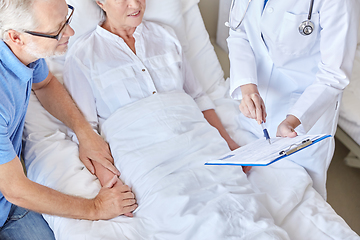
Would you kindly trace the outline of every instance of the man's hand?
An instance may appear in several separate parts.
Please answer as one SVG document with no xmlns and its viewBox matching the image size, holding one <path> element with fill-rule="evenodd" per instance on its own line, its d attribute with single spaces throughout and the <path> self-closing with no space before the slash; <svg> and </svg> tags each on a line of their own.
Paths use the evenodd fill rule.
<svg viewBox="0 0 360 240">
<path fill-rule="evenodd" d="M 95 207 L 96 211 L 96 219 L 111 219 L 120 215 L 124 215 L 129 217 L 133 217 L 132 212 L 136 209 L 138 205 L 136 203 L 135 197 L 131 190 L 128 186 L 123 184 L 120 179 L 115 175 L 104 187 L 102 187 L 99 193 L 94 200 Z"/>
<path fill-rule="evenodd" d="M 112 158 L 108 144 L 97 134 L 92 129 L 91 125 L 86 120 L 75 104 L 63 85 L 49 72 L 48 77 L 40 83 L 34 83 L 32 88 L 43 107 L 55 117 L 61 121 L 67 126 L 74 131 L 79 141 L 79 145 L 80 159 L 88 169 L 88 170 L 94 174 L 95 172 L 94 168 L 90 160 L 98 162 L 116 175 L 120 174 L 118 170 L 114 167 Z"/>
<path fill-rule="evenodd" d="M 91 161 L 95 161 L 97 162 L 116 175 L 119 176 L 120 172 L 115 168 L 114 163 L 108 143 L 105 142 L 104 139 L 91 129 L 89 130 L 81 135 L 78 135 L 79 143 L 79 155 L 80 159 L 87 168 L 92 174 L 95 174 L 95 169 Z"/>
<path fill-rule="evenodd" d="M 247 84 L 241 86 L 242 98 L 239 108 L 240 110 L 244 115 L 245 116 L 249 118 L 254 119 L 260 124 L 266 121 L 266 115 L 267 117 L 265 106 L 262 98 L 261 97 L 255 84 Z"/>
<path fill-rule="evenodd" d="M 291 137 L 289 138 L 296 137 L 297 135 L 296 131 L 295 133 L 295 128 L 301 124 L 300 120 L 296 117 L 292 115 L 288 115 L 285 120 L 280 123 L 277 129 L 277 131 L 276 136 L 279 137 Z"/>
</svg>

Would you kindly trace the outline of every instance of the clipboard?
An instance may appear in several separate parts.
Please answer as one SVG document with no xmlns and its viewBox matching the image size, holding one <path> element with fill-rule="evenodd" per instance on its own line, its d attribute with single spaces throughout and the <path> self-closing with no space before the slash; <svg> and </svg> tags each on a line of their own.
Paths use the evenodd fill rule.
<svg viewBox="0 0 360 240">
<path fill-rule="evenodd" d="M 298 136 L 294 138 L 272 138 L 271 140 L 272 144 L 269 144 L 265 138 L 259 139 L 255 141 L 237 149 L 226 154 L 217 159 L 206 162 L 205 165 L 223 165 L 246 166 L 266 166 L 271 164 L 279 160 L 294 154 L 307 148 L 325 139 L 332 137 L 331 135 L 327 135 L 306 135 Z"/>
</svg>

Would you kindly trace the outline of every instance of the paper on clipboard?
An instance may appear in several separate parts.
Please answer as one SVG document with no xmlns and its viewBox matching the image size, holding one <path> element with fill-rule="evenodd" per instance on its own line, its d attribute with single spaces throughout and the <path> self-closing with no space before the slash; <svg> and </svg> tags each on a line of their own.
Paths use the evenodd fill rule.
<svg viewBox="0 0 360 240">
<path fill-rule="evenodd" d="M 293 154 L 322 140 L 326 138 L 331 137 L 331 135 L 304 135 L 291 138 L 281 138 L 279 137 L 271 139 L 271 146 L 265 138 L 262 138 L 255 141 L 237 149 L 226 154 L 222 156 L 218 159 L 207 162 L 205 165 L 230 165 L 253 166 L 264 166 L 268 165 L 289 155 Z"/>
</svg>

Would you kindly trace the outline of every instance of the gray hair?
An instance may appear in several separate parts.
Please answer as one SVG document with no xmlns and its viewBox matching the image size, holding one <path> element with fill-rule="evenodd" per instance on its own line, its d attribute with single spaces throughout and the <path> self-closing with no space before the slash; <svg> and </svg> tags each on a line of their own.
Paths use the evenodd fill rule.
<svg viewBox="0 0 360 240">
<path fill-rule="evenodd" d="M 0 0 L 0 40 L 8 41 L 6 33 L 10 30 L 15 30 L 21 32 L 25 30 L 32 30 L 38 28 L 38 23 L 34 17 L 33 4 L 35 0 Z"/>
</svg>

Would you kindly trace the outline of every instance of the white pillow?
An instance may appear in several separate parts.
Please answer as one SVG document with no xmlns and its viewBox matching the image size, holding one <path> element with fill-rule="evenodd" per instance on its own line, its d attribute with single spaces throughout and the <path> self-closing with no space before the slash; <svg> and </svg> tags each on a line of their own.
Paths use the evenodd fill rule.
<svg viewBox="0 0 360 240">
<path fill-rule="evenodd" d="M 204 89 L 213 101 L 214 100 L 224 97 L 227 89 L 224 89 L 224 74 L 214 49 L 210 41 L 209 35 L 205 27 L 198 5 L 195 5 L 184 14 L 184 19 L 187 39 L 189 44 L 187 49 L 184 51 L 195 75 L 202 85 Z"/>
<path fill-rule="evenodd" d="M 69 47 L 76 41 L 78 37 L 86 33 L 95 29 L 97 25 L 101 20 L 103 16 L 101 9 L 99 8 L 94 0 L 66 0 L 67 4 L 68 4 L 74 7 L 74 11 L 73 18 L 70 25 L 75 31 L 75 35 L 70 38 L 69 43 Z"/>
<path fill-rule="evenodd" d="M 201 1 L 199 0 L 182 0 L 182 9 L 183 13 L 187 12 L 191 8 L 196 5 Z"/>
<path fill-rule="evenodd" d="M 144 19 L 168 25 L 174 29 L 177 36 L 182 46 L 186 48 L 188 44 L 186 36 L 185 28 L 184 24 L 183 15 L 182 0 L 146 0 L 146 8 L 145 12 Z"/>
<path fill-rule="evenodd" d="M 360 17 L 359 20 L 358 26 L 358 30 L 357 34 L 358 32 L 357 37 L 358 35 L 357 39 L 357 43 L 360 44 Z"/>
</svg>

